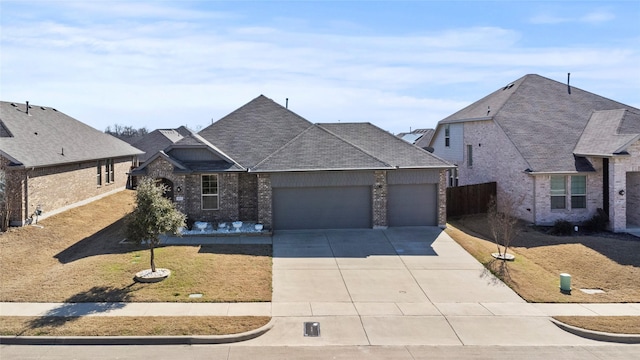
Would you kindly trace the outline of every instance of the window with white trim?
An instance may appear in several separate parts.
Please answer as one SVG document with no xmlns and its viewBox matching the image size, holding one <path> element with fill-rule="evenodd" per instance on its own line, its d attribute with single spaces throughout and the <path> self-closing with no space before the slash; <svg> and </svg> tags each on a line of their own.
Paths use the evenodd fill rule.
<svg viewBox="0 0 640 360">
<path fill-rule="evenodd" d="M 218 184 L 218 177 L 217 173 L 212 175 L 201 175 L 201 204 L 203 210 L 217 210 L 219 207 Z"/>
<path fill-rule="evenodd" d="M 451 125 L 447 124 L 445 126 L 445 147 L 450 147 L 450 126 Z"/>
<path fill-rule="evenodd" d="M 571 176 L 571 209 L 586 209 L 586 176 Z"/>
<path fill-rule="evenodd" d="M 567 192 L 566 189 L 566 176 L 551 176 L 551 181 L 550 185 L 551 191 L 551 209 L 566 209 L 566 196 Z"/>
<path fill-rule="evenodd" d="M 113 159 L 107 159 L 105 163 L 105 178 L 107 185 L 108 183 L 112 183 L 115 181 L 114 170 L 114 163 Z"/>
<path fill-rule="evenodd" d="M 96 181 L 97 186 L 101 186 L 102 184 L 102 165 L 101 161 L 98 160 L 96 169 L 97 171 L 97 183 Z"/>
<path fill-rule="evenodd" d="M 566 209 L 586 209 L 587 205 L 586 198 L 586 176 L 582 175 L 577 175 L 573 176 L 551 176 L 550 190 L 551 200 L 551 210 Z M 570 202 L 567 202 L 567 197 L 570 196 Z"/>
</svg>

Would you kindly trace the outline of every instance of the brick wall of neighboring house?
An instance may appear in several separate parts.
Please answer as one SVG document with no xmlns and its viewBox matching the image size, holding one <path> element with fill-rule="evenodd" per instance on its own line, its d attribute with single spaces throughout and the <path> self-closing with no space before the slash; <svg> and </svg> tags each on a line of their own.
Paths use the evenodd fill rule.
<svg viewBox="0 0 640 360">
<path fill-rule="evenodd" d="M 102 185 L 97 185 L 97 161 L 92 161 L 31 169 L 9 170 L 9 187 L 12 191 L 11 206 L 12 210 L 11 221 L 14 225 L 22 225 L 35 211 L 39 205 L 43 213 L 41 219 L 82 202 L 116 191 L 124 189 L 127 183 L 128 173 L 132 164 L 132 158 L 126 157 L 114 159 L 114 180 L 107 183 L 106 178 L 105 162 L 101 161 L 102 175 Z"/>
<path fill-rule="evenodd" d="M 603 184 L 602 175 L 602 161 L 598 159 L 590 159 L 596 170 L 596 173 L 582 174 L 577 175 L 587 175 L 587 208 L 571 209 L 570 206 L 571 201 L 570 186 L 570 178 L 567 178 L 567 209 L 551 209 L 551 198 L 550 189 L 551 175 L 539 175 L 535 176 L 536 206 L 536 224 L 541 225 L 552 225 L 558 220 L 565 220 L 575 224 L 579 224 L 584 222 L 596 214 L 598 208 L 603 208 L 603 203 L 602 188 Z M 568 174 L 565 176 L 572 176 Z"/>
<path fill-rule="evenodd" d="M 256 174 L 240 173 L 238 181 L 239 201 L 239 219 L 243 221 L 258 222 L 258 179 Z"/>
<path fill-rule="evenodd" d="M 387 171 L 374 171 L 374 181 L 372 193 L 373 221 L 373 228 L 384 227 L 388 227 L 387 204 L 387 196 L 388 192 L 387 179 Z"/>
<path fill-rule="evenodd" d="M 633 223 L 637 218 L 636 214 L 640 212 L 627 206 L 637 204 L 637 199 L 640 195 L 634 192 L 635 186 L 636 173 L 640 172 L 640 141 L 638 141 L 627 149 L 629 156 L 622 156 L 613 158 L 610 162 L 610 190 L 609 194 L 610 204 L 610 213 L 614 212 L 610 218 L 612 230 L 617 232 L 625 230 L 629 222 Z M 627 184 L 628 174 L 631 173 L 632 184 Z M 624 190 L 624 195 L 620 194 L 620 190 Z"/>
<path fill-rule="evenodd" d="M 5 208 L 1 210 L 8 213 L 7 215 L 10 223 L 13 225 L 21 225 L 26 216 L 24 190 L 25 192 L 26 174 L 26 170 L 20 169 L 11 170 L 6 166 L 11 162 L 4 157 L 0 157 L 0 167 L 5 173 Z"/>
<path fill-rule="evenodd" d="M 501 211 L 505 211 L 503 198 L 511 195 L 518 204 L 516 212 L 516 216 L 526 221 L 534 222 L 534 178 L 525 173 L 528 166 L 516 148 L 499 126 L 493 121 L 464 122 L 464 139 L 463 144 L 464 160 L 458 163 L 459 185 L 466 185 L 493 182 L 497 182 L 497 190 L 498 206 Z M 472 149 L 472 165 L 468 164 L 468 144 Z"/>
</svg>

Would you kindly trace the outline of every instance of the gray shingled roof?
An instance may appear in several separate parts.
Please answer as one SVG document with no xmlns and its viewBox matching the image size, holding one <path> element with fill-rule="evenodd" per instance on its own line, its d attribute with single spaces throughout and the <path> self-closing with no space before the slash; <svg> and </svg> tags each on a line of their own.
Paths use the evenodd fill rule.
<svg viewBox="0 0 640 360">
<path fill-rule="evenodd" d="M 240 169 L 244 169 L 241 165 L 219 148 L 211 143 L 207 140 L 198 134 L 189 130 L 189 134 L 175 143 L 166 148 L 167 152 L 175 148 L 201 148 L 206 149 L 212 152 L 230 163 L 235 165 L 235 168 Z"/>
<path fill-rule="evenodd" d="M 143 136 L 131 144 L 133 146 L 145 152 L 144 154 L 139 156 L 138 158 L 141 164 L 146 161 L 159 151 L 164 149 L 183 138 L 183 136 L 177 130 L 171 129 L 157 129 Z"/>
<path fill-rule="evenodd" d="M 390 165 L 355 147 L 351 144 L 330 133 L 318 125 L 312 125 L 291 141 L 251 169 L 253 171 L 285 171 L 308 170 L 331 170 L 389 168 Z"/>
<path fill-rule="evenodd" d="M 617 154 L 624 153 L 629 145 L 640 139 L 640 113 L 631 111 L 624 109 L 612 110 L 595 111 L 592 115 L 579 140 L 574 151 L 577 155 L 611 156 Z"/>
<path fill-rule="evenodd" d="M 29 114 L 26 113 L 26 104 L 0 102 L 0 124 L 5 130 L 0 138 L 0 152 L 17 165 L 22 165 L 26 167 L 37 167 L 101 159 L 138 155 L 143 152 L 122 141 L 93 128 L 61 112 L 49 107 L 30 105 Z"/>
<path fill-rule="evenodd" d="M 190 171 L 241 171 L 246 170 L 258 172 L 293 171 L 415 168 L 443 168 L 452 167 L 448 163 L 421 149 L 402 140 L 387 132 L 368 123 L 313 124 L 271 100 L 261 95 L 197 134 L 191 133 L 165 149 L 169 157 L 173 148 L 209 148 L 228 161 L 228 164 L 214 163 L 207 163 L 203 161 L 178 162 Z M 135 171 L 144 171 L 144 165 Z M 175 171 L 185 171 L 178 166 Z"/>
<path fill-rule="evenodd" d="M 396 136 L 369 123 L 333 123 L 329 124 L 318 124 L 320 126 L 383 162 L 395 168 L 425 168 L 450 167 L 449 163 L 424 150 L 401 139 Z"/>
<path fill-rule="evenodd" d="M 584 169 L 581 161 L 574 157 L 573 151 L 593 112 L 601 110 L 627 109 L 638 113 L 638 109 L 597 95 L 538 75 L 529 74 L 499 89 L 493 93 L 442 120 L 439 124 L 478 119 L 493 119 L 503 130 L 519 151 L 533 172 L 552 172 L 573 171 Z"/>
<path fill-rule="evenodd" d="M 281 171 L 412 168 L 447 168 L 450 164 L 415 146 L 411 145 L 389 133 L 368 123 L 313 124 L 262 95 L 203 130 L 199 134 L 250 171 Z"/>
<path fill-rule="evenodd" d="M 249 168 L 254 166 L 289 142 L 312 124 L 308 121 L 263 95 L 261 95 L 245 105 L 236 110 L 199 132 L 201 136 L 222 150 L 232 158 L 245 167 Z"/>
</svg>

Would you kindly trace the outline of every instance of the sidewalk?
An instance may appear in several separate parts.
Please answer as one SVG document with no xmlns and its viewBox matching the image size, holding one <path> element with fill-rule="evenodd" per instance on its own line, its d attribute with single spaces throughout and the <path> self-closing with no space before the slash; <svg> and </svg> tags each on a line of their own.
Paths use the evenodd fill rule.
<svg viewBox="0 0 640 360">
<path fill-rule="evenodd" d="M 389 302 L 367 303 L 336 302 L 252 303 L 35 303 L 1 302 L 0 307 L 0 316 L 53 316 L 64 317 L 87 316 L 259 316 L 292 317 L 345 316 L 391 316 L 400 317 L 423 316 L 451 316 L 502 317 L 507 316 L 530 317 L 574 316 L 640 316 L 640 303 L 604 303 L 572 304 L 540 303 L 536 304 L 522 303 L 435 303 L 432 308 L 420 303 L 397 303 Z"/>
<path fill-rule="evenodd" d="M 558 315 L 577 316 L 640 316 L 640 304 L 540 304 L 518 303 L 435 303 L 432 308 L 420 303 L 353 303 L 349 302 L 247 303 L 5 303 L 0 303 L 0 316 L 248 316 L 273 316 L 272 321 L 267 326 L 248 333 L 222 336 L 142 337 L 24 337 L 3 337 L 2 343 L 43 344 L 215 344 L 240 342 L 241 346 L 331 346 L 460 345 L 560 346 L 609 345 L 608 341 L 640 344 L 640 336 L 608 335 L 585 333 L 580 331 L 571 333 L 561 329 L 550 321 L 550 317 Z M 321 337 L 304 337 L 304 322 L 317 322 L 321 324 Z"/>
</svg>

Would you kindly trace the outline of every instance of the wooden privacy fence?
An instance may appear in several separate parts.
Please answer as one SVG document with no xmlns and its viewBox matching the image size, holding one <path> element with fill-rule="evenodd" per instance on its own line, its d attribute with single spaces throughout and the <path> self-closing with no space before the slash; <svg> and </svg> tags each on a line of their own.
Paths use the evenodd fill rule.
<svg viewBox="0 0 640 360">
<path fill-rule="evenodd" d="M 447 209 L 447 216 L 452 217 L 481 213 L 486 213 L 488 204 L 490 200 L 491 196 L 496 196 L 497 187 L 495 182 L 453 187 L 446 188 Z"/>
</svg>

